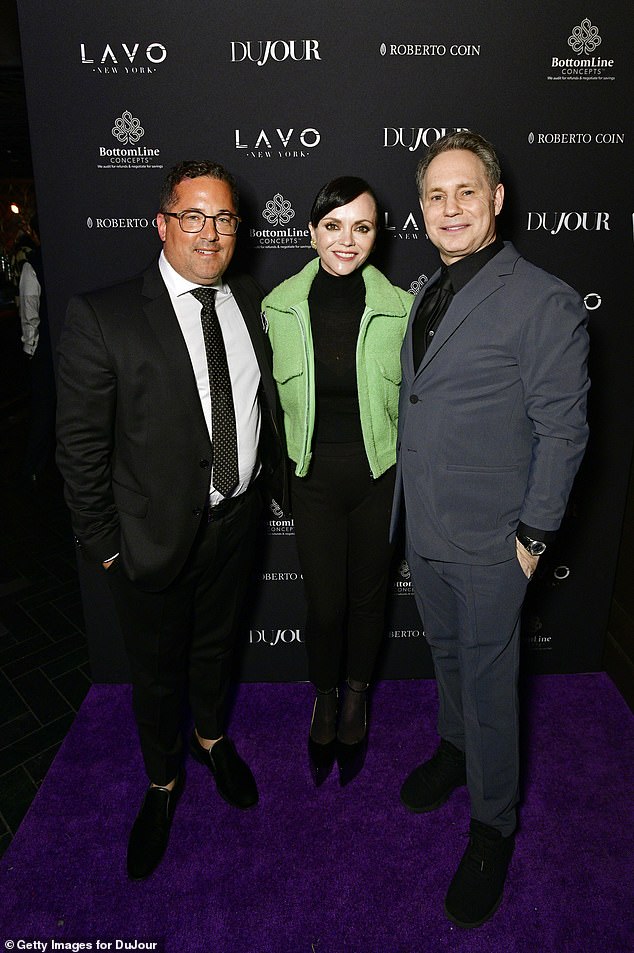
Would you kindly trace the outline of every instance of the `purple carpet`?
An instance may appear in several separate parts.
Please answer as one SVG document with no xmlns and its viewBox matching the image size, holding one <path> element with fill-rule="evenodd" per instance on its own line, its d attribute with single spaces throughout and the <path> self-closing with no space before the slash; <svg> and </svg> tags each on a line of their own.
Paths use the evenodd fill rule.
<svg viewBox="0 0 634 953">
<path fill-rule="evenodd" d="M 633 738 L 631 713 L 606 675 L 542 676 L 528 680 L 524 692 L 524 766 L 521 822 L 502 906 L 493 920 L 475 931 L 463 931 L 449 923 L 443 912 L 444 893 L 466 843 L 469 815 L 466 790 L 458 790 L 444 807 L 430 815 L 412 815 L 399 804 L 399 785 L 409 770 L 435 748 L 435 684 L 428 681 L 383 682 L 374 693 L 369 750 L 364 774 L 342 791 L 334 774 L 318 792 L 312 785 L 304 756 L 312 690 L 305 684 L 247 684 L 239 687 L 230 732 L 253 769 L 260 788 L 260 805 L 250 813 L 233 810 L 219 798 L 204 767 L 188 760 L 186 787 L 175 816 L 169 848 L 160 868 L 147 882 L 128 884 L 124 873 L 126 840 L 145 786 L 126 686 L 93 686 L 14 841 L 0 863 L 0 950 L 8 940 L 47 943 L 30 949 L 81 949 L 145 948 L 180 953 L 431 953 L 448 950 L 484 953 L 624 953 L 633 949 L 632 894 L 634 845 L 632 840 Z"/>
</svg>

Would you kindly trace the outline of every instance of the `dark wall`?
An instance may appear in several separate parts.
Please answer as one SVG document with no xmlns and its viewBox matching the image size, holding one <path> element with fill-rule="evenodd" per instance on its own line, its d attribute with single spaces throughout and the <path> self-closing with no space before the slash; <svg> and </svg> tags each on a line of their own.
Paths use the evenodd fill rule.
<svg viewBox="0 0 634 953">
<path fill-rule="evenodd" d="M 243 195 L 240 257 L 266 287 L 297 271 L 310 257 L 306 222 L 315 191 L 333 175 L 358 174 L 371 180 L 386 208 L 386 226 L 375 260 L 396 283 L 416 291 L 437 269 L 437 254 L 426 239 L 413 181 L 414 167 L 431 141 L 455 128 L 477 129 L 496 144 L 502 161 L 507 198 L 500 229 L 528 258 L 574 285 L 587 301 L 592 342 L 591 442 L 558 541 L 542 562 L 525 607 L 524 645 L 527 665 L 535 671 L 579 671 L 600 669 L 634 437 L 631 298 L 632 205 L 625 184 L 631 176 L 632 151 L 629 5 L 563 2 L 538 9 L 534 3 L 475 0 L 469 4 L 349 0 L 345 7 L 323 0 L 304 5 L 288 0 L 213 5 L 206 0 L 139 0 L 135 3 L 25 0 L 19 8 L 43 247 L 54 333 L 58 336 L 69 294 L 123 279 L 144 267 L 160 247 L 153 222 L 159 185 L 168 167 L 182 158 L 207 156 L 223 162 L 238 175 Z M 305 678 L 302 641 L 303 601 L 291 527 L 270 516 L 253 597 L 244 626 L 244 678 Z M 396 555 L 383 671 L 387 676 L 430 675 L 429 658 L 409 589 L 408 569 Z M 87 569 L 82 574 L 96 679 L 125 677 L 119 636 L 101 577 Z"/>
<path fill-rule="evenodd" d="M 613 598 L 605 646 L 604 664 L 607 670 L 634 712 L 634 466 L 630 471 L 630 479 L 617 568 Z"/>
</svg>

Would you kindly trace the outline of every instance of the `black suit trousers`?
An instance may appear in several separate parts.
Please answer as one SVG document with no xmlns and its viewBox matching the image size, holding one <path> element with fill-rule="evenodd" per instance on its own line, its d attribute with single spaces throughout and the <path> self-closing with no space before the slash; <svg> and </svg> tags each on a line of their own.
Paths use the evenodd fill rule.
<svg viewBox="0 0 634 953">
<path fill-rule="evenodd" d="M 171 585 L 159 592 L 146 592 L 130 581 L 116 561 L 107 573 L 131 668 L 133 688 L 133 704 L 146 771 L 152 783 L 167 784 L 177 775 L 182 758 L 182 740 L 183 704 L 187 690 L 194 723 L 201 737 L 216 739 L 225 731 L 225 713 L 236 634 L 236 622 L 243 604 L 253 555 L 261 499 L 258 488 L 250 488 L 226 515 L 208 523 L 204 518 L 183 570 Z"/>
</svg>

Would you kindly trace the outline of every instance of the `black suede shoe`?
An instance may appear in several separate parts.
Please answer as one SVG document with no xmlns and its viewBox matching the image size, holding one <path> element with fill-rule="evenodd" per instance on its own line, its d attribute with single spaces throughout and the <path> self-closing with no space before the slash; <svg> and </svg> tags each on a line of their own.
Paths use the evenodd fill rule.
<svg viewBox="0 0 634 953">
<path fill-rule="evenodd" d="M 200 744 L 194 731 L 189 744 L 191 754 L 199 762 L 209 768 L 215 780 L 218 792 L 227 803 L 241 809 L 249 809 L 258 803 L 258 793 L 256 783 L 250 768 L 239 755 L 230 739 L 223 737 L 209 751 Z"/>
<path fill-rule="evenodd" d="M 432 812 L 446 802 L 455 788 L 466 784 L 465 754 L 448 741 L 441 739 L 440 745 L 432 758 L 415 768 L 406 779 L 401 788 L 400 797 L 402 803 L 410 810 L 416 813 Z"/>
<path fill-rule="evenodd" d="M 174 810 L 184 786 L 184 776 L 182 770 L 178 776 L 173 791 L 163 787 L 149 787 L 145 795 L 141 808 L 130 833 L 127 854 L 127 867 L 128 877 L 132 880 L 142 880 L 149 876 L 159 864 L 165 852 L 168 842 Z"/>
<path fill-rule="evenodd" d="M 463 928 L 474 928 L 480 926 L 492 917 L 501 904 L 507 871 L 514 847 L 514 835 L 505 838 L 497 829 L 471 819 L 469 844 L 451 883 L 445 899 L 445 912 L 451 921 Z"/>
</svg>

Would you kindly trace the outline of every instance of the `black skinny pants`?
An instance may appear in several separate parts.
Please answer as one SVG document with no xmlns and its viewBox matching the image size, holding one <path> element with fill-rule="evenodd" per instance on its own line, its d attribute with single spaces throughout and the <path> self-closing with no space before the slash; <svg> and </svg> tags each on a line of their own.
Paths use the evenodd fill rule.
<svg viewBox="0 0 634 953">
<path fill-rule="evenodd" d="M 363 682 L 370 682 L 384 630 L 385 603 L 392 548 L 387 540 L 395 474 L 395 466 L 377 479 L 372 478 L 363 443 L 350 444 L 320 444 L 316 446 L 308 476 L 292 478 L 292 499 L 297 545 L 307 601 L 306 642 L 310 679 L 319 690 L 326 691 L 338 683 L 345 650 L 345 676 Z"/>
</svg>

